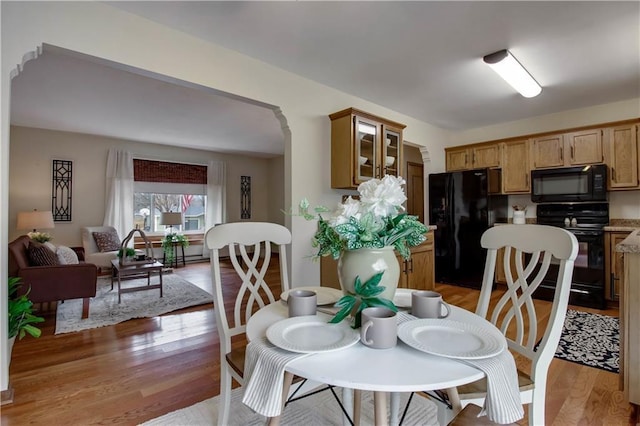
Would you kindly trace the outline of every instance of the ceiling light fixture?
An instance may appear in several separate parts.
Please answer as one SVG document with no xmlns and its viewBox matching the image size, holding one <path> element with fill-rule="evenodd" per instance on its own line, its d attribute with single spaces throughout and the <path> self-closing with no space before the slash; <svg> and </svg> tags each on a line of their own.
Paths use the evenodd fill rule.
<svg viewBox="0 0 640 426">
<path fill-rule="evenodd" d="M 484 62 L 489 65 L 492 69 L 523 96 L 527 98 L 534 97 L 541 93 L 542 88 L 507 49 L 484 56 Z"/>
</svg>

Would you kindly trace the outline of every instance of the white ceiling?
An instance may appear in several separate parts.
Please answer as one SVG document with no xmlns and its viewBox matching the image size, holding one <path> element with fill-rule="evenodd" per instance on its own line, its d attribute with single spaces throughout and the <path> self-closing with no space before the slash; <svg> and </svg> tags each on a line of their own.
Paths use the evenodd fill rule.
<svg viewBox="0 0 640 426">
<path fill-rule="evenodd" d="M 197 2 L 112 2 L 108 4 L 259 59 L 278 67 L 443 128 L 461 130 L 640 97 L 640 2 L 500 2 Z M 26 65 L 24 73 L 15 78 L 12 94 L 12 124 L 109 135 L 115 137 L 225 151 L 248 151 L 270 155 L 283 153 L 282 131 L 269 106 L 239 102 L 209 90 L 157 80 L 52 52 Z M 507 47 L 543 87 L 542 95 L 528 100 L 517 94 L 482 62 L 482 56 Z"/>
</svg>

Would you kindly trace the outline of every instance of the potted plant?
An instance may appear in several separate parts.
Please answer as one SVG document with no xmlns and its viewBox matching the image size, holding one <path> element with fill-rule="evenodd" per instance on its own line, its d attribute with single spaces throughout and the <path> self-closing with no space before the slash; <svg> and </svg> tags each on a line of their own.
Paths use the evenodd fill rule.
<svg viewBox="0 0 640 426">
<path fill-rule="evenodd" d="M 171 233 L 164 236 L 161 242 L 163 249 L 166 263 L 171 264 L 174 260 L 176 255 L 175 251 L 175 247 L 180 246 L 184 248 L 188 247 L 189 245 L 188 239 L 183 234 Z"/>
<path fill-rule="evenodd" d="M 136 253 L 134 249 L 129 247 L 126 247 L 124 250 L 124 257 L 127 258 L 131 258 L 135 257 Z M 122 258 L 123 254 L 123 250 L 122 248 L 118 250 L 117 256 L 120 258 Z"/>
<path fill-rule="evenodd" d="M 44 318 L 37 316 L 33 314 L 33 304 L 28 297 L 28 291 L 24 294 L 18 296 L 18 288 L 22 285 L 20 277 L 9 277 L 8 282 L 8 324 L 9 352 L 10 354 L 14 342 L 16 338 L 21 339 L 27 334 L 36 338 L 41 336 L 41 330 L 33 324 L 44 322 Z"/>
<path fill-rule="evenodd" d="M 338 261 L 338 273 L 341 286 L 345 295 L 355 295 L 356 277 L 365 283 L 380 271 L 385 270 L 384 275 L 375 279 L 384 290 L 378 297 L 382 299 L 392 300 L 399 279 L 400 269 L 394 252 L 398 252 L 405 260 L 411 256 L 410 247 L 417 246 L 426 240 L 427 227 L 414 216 L 404 212 L 403 204 L 406 200 L 403 188 L 404 178 L 388 175 L 381 179 L 371 179 L 359 185 L 358 190 L 360 196 L 356 199 L 349 197 L 333 212 L 321 205 L 313 209 L 315 215 L 309 212 L 309 203 L 305 198 L 300 202 L 297 215 L 309 220 L 318 220 L 318 227 L 311 244 L 318 249 L 317 256 L 331 256 Z M 322 215 L 326 213 L 327 219 Z"/>
</svg>

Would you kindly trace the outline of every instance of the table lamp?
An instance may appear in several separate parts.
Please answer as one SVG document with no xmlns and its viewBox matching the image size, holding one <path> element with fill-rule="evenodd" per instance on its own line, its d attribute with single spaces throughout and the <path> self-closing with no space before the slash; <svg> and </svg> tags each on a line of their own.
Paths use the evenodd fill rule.
<svg viewBox="0 0 640 426">
<path fill-rule="evenodd" d="M 35 211 L 23 212 L 19 212 L 17 216 L 17 230 L 31 230 L 35 232 L 39 229 L 54 229 L 54 223 L 51 211 L 41 211 L 33 210 Z"/>
<path fill-rule="evenodd" d="M 170 231 L 169 231 L 172 236 L 174 234 L 173 227 L 175 225 L 182 225 L 182 213 L 178 212 L 161 212 L 160 223 L 162 225 L 169 226 Z"/>
</svg>

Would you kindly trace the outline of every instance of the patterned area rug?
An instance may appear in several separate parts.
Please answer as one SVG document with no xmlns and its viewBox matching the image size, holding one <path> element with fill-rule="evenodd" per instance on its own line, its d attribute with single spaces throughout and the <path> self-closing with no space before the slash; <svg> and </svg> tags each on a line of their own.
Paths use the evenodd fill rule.
<svg viewBox="0 0 640 426">
<path fill-rule="evenodd" d="M 293 402 L 286 407 L 280 423 L 284 426 L 323 426 L 342 425 L 342 412 L 330 391 L 324 391 L 310 397 Z M 144 423 L 143 426 L 164 426 L 187 425 L 191 426 L 206 425 L 213 425 L 217 424 L 218 406 L 218 397 L 214 397 L 177 411 L 172 412 Z M 403 424 L 408 425 L 437 425 L 437 409 L 434 403 L 421 396 L 414 395 Z M 230 420 L 229 426 L 264 426 L 265 418 L 253 412 L 241 402 L 242 396 L 242 388 L 236 388 L 232 393 Z M 361 425 L 373 425 L 373 394 L 369 392 L 362 392 Z M 405 393 L 401 395 L 400 409 L 402 413 L 409 394 Z M 340 395 L 340 389 L 335 392 Z"/>
<path fill-rule="evenodd" d="M 82 307 L 82 299 L 69 300 L 58 304 L 56 318 L 56 327 L 55 334 L 61 334 L 112 325 L 135 318 L 152 317 L 184 308 L 213 302 L 212 295 L 177 275 L 164 273 L 163 278 L 163 297 L 159 297 L 159 289 L 148 290 L 122 294 L 122 301 L 118 305 L 117 283 L 114 283 L 114 290 L 111 290 L 111 279 L 107 277 L 98 278 L 96 296 L 90 300 L 89 316 L 87 319 L 81 319 Z M 128 287 L 146 285 L 146 278 L 122 281 L 122 287 Z M 158 278 L 152 276 L 152 283 L 156 282 Z"/>
<path fill-rule="evenodd" d="M 571 310 L 568 310 L 562 334 L 555 357 L 577 363 L 617 373 L 619 372 L 619 318 Z"/>
</svg>

